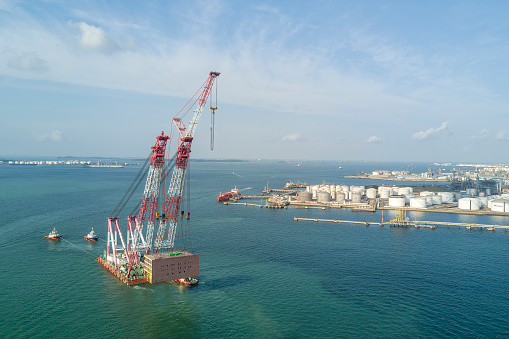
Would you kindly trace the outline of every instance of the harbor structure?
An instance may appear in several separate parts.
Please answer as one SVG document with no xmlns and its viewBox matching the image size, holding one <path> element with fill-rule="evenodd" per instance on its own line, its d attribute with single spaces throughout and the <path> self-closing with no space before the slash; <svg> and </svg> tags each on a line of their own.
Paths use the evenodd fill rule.
<svg viewBox="0 0 509 339">
<path fill-rule="evenodd" d="M 350 208 L 354 211 L 373 212 L 377 209 L 393 209 L 404 208 L 408 210 L 415 210 L 464 214 L 506 215 L 509 211 L 509 193 L 499 192 L 491 187 L 480 186 L 475 188 L 471 187 L 461 191 L 453 191 L 453 185 L 429 186 L 397 186 L 383 185 L 375 186 L 349 185 L 323 182 L 325 183 L 314 185 L 309 185 L 296 189 L 279 189 L 269 188 L 268 184 L 263 188 L 262 195 L 254 196 L 240 196 L 230 199 L 230 203 L 246 198 L 266 199 L 270 203 L 283 207 L 290 205 L 301 207 L 336 208 Z"/>
</svg>

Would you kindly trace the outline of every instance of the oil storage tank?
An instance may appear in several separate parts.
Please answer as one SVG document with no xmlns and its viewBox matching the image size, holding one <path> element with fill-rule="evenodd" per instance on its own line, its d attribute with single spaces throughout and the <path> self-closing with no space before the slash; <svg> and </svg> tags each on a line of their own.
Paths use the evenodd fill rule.
<svg viewBox="0 0 509 339">
<path fill-rule="evenodd" d="M 410 187 L 401 187 L 397 189 L 398 195 L 411 195 L 413 193 L 413 189 Z"/>
<path fill-rule="evenodd" d="M 389 199 L 389 198 L 391 195 L 391 189 L 387 187 L 383 187 L 380 191 L 380 198 L 385 199 Z"/>
<path fill-rule="evenodd" d="M 377 191 L 375 188 L 368 188 L 366 191 L 366 195 L 368 199 L 376 199 Z"/>
<path fill-rule="evenodd" d="M 480 208 L 480 204 L 479 199 L 475 198 L 462 198 L 458 200 L 458 207 L 459 209 L 468 210 L 479 210 Z"/>
<path fill-rule="evenodd" d="M 330 202 L 331 200 L 331 196 L 329 192 L 323 191 L 317 191 L 317 201 L 320 202 Z"/>
<path fill-rule="evenodd" d="M 496 199 L 491 201 L 491 209 L 492 211 L 501 212 L 509 212 L 509 200 L 505 199 Z"/>
<path fill-rule="evenodd" d="M 345 193 L 343 192 L 337 192 L 336 197 L 336 201 L 339 202 L 344 203 L 345 199 Z"/>
<path fill-rule="evenodd" d="M 394 207 L 405 207 L 406 203 L 405 198 L 405 196 L 395 195 L 389 197 L 389 206 Z"/>
<path fill-rule="evenodd" d="M 356 192 L 352 193 L 352 195 L 351 202 L 354 203 L 360 203 L 361 201 L 361 193 L 357 192 Z"/>
<path fill-rule="evenodd" d="M 297 201 L 311 201 L 312 199 L 312 193 L 307 191 L 299 191 L 297 197 Z"/>
<path fill-rule="evenodd" d="M 442 198 L 442 203 L 446 204 L 453 203 L 454 201 L 454 193 L 452 192 L 439 192 L 439 194 Z"/>
<path fill-rule="evenodd" d="M 426 208 L 428 207 L 427 200 L 425 197 L 416 197 L 410 199 L 410 206 L 414 208 Z"/>
<path fill-rule="evenodd" d="M 440 195 L 435 195 L 431 196 L 431 201 L 432 205 L 435 205 L 442 204 L 442 196 Z"/>
</svg>

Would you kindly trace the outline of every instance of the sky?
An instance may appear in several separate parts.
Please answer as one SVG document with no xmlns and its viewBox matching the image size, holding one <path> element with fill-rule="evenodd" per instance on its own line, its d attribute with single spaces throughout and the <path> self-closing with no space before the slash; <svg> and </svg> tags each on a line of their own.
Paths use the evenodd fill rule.
<svg viewBox="0 0 509 339">
<path fill-rule="evenodd" d="M 0 0 L 0 157 L 19 156 L 134 157 L 145 158 L 160 132 L 171 133 L 172 119 L 204 83 L 210 71 L 222 72 L 212 92 L 213 106 L 216 102 L 214 151 L 210 149 L 211 118 L 208 104 L 204 109 L 192 146 L 192 158 L 363 161 L 414 161 L 508 163 L 509 125 L 509 1 L 345 1 L 341 0 L 321 1 L 70 1 Z"/>
</svg>

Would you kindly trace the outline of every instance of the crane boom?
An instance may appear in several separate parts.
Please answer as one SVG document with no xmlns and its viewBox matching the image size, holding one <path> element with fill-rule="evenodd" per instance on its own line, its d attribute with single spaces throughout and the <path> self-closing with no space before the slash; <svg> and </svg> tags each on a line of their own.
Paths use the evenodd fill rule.
<svg viewBox="0 0 509 339">
<path fill-rule="evenodd" d="M 192 119 L 189 124 L 187 130 L 181 118 L 174 117 L 172 121 L 179 133 L 179 139 L 180 143 L 176 153 L 175 163 L 162 212 L 163 217 L 160 220 L 153 246 L 153 252 L 159 252 L 161 249 L 166 248 L 173 250 L 175 238 L 175 234 L 181 203 L 186 171 L 191 150 L 192 143 L 201 114 L 210 94 L 214 81 L 220 74 L 219 72 L 210 72 L 209 76 L 203 87 L 203 90 L 199 97 L 199 102 Z M 166 231 L 167 223 L 169 223 L 168 236 L 164 238 Z"/>
</svg>

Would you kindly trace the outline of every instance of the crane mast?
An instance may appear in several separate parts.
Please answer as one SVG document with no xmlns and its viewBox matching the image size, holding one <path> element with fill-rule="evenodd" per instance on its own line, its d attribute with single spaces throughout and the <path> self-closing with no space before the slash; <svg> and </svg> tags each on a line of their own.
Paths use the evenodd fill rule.
<svg viewBox="0 0 509 339">
<path fill-rule="evenodd" d="M 147 253 L 152 246 L 153 232 L 156 217 L 157 205 L 157 200 L 159 196 L 162 175 L 164 170 L 164 160 L 167 141 L 169 137 L 164 135 L 163 131 L 160 136 L 158 136 L 155 144 L 152 148 L 151 160 L 148 174 L 143 196 L 137 218 L 133 219 L 133 225 L 129 227 L 132 234 L 132 250 L 144 249 Z M 149 213 L 149 217 L 147 223 L 147 232 L 144 240 L 142 232 L 147 210 Z"/>
<path fill-rule="evenodd" d="M 178 218 L 183 216 L 183 212 L 179 213 L 185 179 L 185 174 L 187 167 L 191 150 L 191 147 L 195 132 L 204 107 L 207 101 L 215 79 L 221 74 L 218 72 L 210 72 L 209 76 L 203 87 L 202 93 L 200 94 L 198 106 L 195 110 L 193 117 L 189 124 L 187 130 L 181 118 L 174 117 L 172 121 L 179 133 L 179 146 L 176 153 L 175 163 L 167 193 L 165 202 L 157 230 L 157 234 L 154 241 L 153 252 L 158 252 L 167 247 L 169 251 L 173 250 L 175 239 L 175 235 Z M 165 239 L 167 224 L 169 224 L 167 237 Z M 188 212 L 186 217 L 190 217 Z"/>
</svg>

